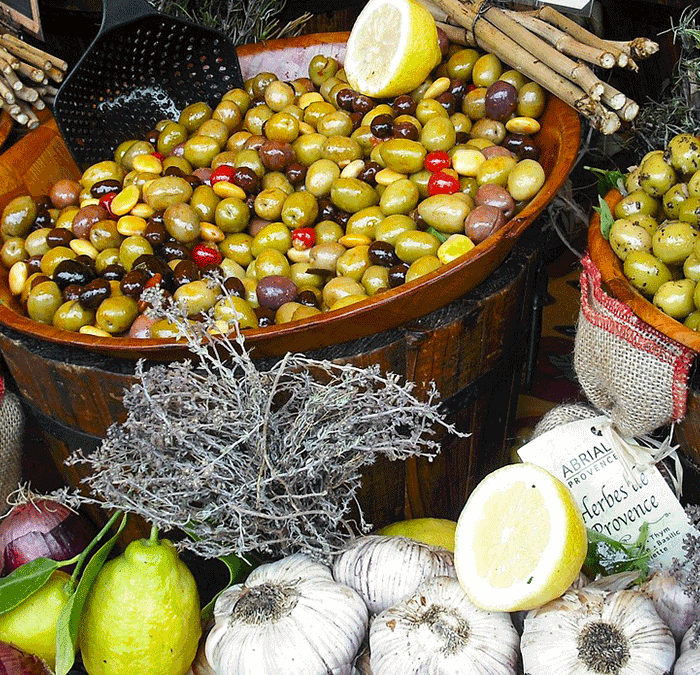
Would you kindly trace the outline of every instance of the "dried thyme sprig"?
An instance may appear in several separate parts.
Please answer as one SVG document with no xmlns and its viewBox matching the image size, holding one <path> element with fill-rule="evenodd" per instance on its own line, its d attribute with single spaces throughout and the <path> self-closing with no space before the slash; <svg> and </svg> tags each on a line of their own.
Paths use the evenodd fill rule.
<svg viewBox="0 0 700 675">
<path fill-rule="evenodd" d="M 85 480 L 95 498 L 91 500 L 107 508 L 136 513 L 161 529 L 180 528 L 195 536 L 182 545 L 205 557 L 262 550 L 280 556 L 299 550 L 323 558 L 368 525 L 354 521 L 350 511 L 360 487 L 361 470 L 382 455 L 392 460 L 434 455 L 440 447 L 434 437 L 437 426 L 458 433 L 437 414 L 437 390 L 430 386 L 426 401 L 414 397 L 412 383 L 402 382 L 396 374 L 381 375 L 377 368 L 360 368 L 290 353 L 267 370 L 258 369 L 247 351 L 243 337 L 212 336 L 213 320 L 196 324 L 176 315 L 176 307 L 163 310 L 151 294 L 157 312 L 165 311 L 186 340 L 195 360 L 148 367 L 141 361 L 137 366 L 138 383 L 124 394 L 127 421 L 111 426 L 101 447 L 91 454 L 77 453 L 69 462 L 86 464 L 91 476 Z"/>
</svg>

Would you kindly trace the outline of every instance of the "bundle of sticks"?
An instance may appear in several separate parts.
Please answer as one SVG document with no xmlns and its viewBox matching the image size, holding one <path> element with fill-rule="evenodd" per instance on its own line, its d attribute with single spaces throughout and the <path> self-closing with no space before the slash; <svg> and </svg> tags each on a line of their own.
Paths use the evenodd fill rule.
<svg viewBox="0 0 700 675">
<path fill-rule="evenodd" d="M 35 112 L 53 103 L 54 96 L 58 90 L 54 85 L 63 81 L 68 65 L 65 61 L 24 42 L 10 33 L 0 34 L 0 104 L 18 124 L 27 125 L 31 130 L 39 125 L 39 120 Z"/>
<path fill-rule="evenodd" d="M 638 71 L 637 61 L 647 58 L 659 50 L 658 43 L 646 38 L 637 38 L 628 42 L 612 41 L 599 38 L 551 6 L 543 6 L 533 10 L 517 11 L 490 6 L 485 0 L 418 0 L 430 10 L 438 25 L 452 42 L 481 49 L 493 54 L 570 105 L 589 120 L 594 127 L 604 134 L 611 134 L 618 130 L 623 122 L 631 122 L 640 110 L 637 103 L 596 75 L 588 64 L 606 69 L 616 66 Z"/>
</svg>

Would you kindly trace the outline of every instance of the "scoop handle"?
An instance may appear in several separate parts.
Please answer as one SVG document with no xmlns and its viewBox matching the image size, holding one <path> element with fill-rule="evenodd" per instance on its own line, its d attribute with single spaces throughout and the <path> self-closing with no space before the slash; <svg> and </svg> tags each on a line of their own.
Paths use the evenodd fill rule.
<svg viewBox="0 0 700 675">
<path fill-rule="evenodd" d="M 157 10 L 145 0 L 103 0 L 103 14 L 102 23 L 99 31 L 100 35 L 114 28 L 128 23 L 140 18 L 151 15 L 160 14 Z"/>
</svg>

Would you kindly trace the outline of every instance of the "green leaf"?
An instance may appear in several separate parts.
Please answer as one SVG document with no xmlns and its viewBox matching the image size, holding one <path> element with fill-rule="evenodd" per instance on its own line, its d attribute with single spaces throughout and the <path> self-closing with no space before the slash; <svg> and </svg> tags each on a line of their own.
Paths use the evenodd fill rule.
<svg viewBox="0 0 700 675">
<path fill-rule="evenodd" d="M 227 588 L 235 583 L 240 583 L 249 573 L 254 567 L 245 560 L 239 557 L 234 554 L 218 557 L 227 567 L 229 571 L 229 580 L 225 587 L 215 595 L 212 599 L 201 611 L 201 616 L 204 622 L 212 618 L 214 605 L 219 596 Z"/>
<path fill-rule="evenodd" d="M 428 227 L 426 231 L 434 236 L 443 244 L 448 238 L 450 236 L 446 234 L 437 230 L 431 226 L 432 227 Z"/>
<path fill-rule="evenodd" d="M 57 623 L 56 650 L 56 675 L 66 675 L 74 664 L 77 647 L 80 619 L 87 597 L 92 586 L 126 524 L 128 516 L 124 514 L 116 533 L 98 549 L 87 564 L 74 592 L 60 614 Z"/>
<path fill-rule="evenodd" d="M 643 579 L 649 572 L 649 558 L 650 554 L 646 547 L 646 543 L 648 531 L 648 524 L 644 523 L 640 528 L 639 538 L 635 542 L 628 544 L 614 539 L 593 530 L 587 528 L 588 542 L 588 549 L 586 558 L 583 565 L 587 572 L 593 576 L 600 574 L 605 576 L 626 571 L 638 571 Z"/>
<path fill-rule="evenodd" d="M 619 190 L 624 184 L 625 174 L 618 170 L 605 170 L 594 167 L 586 166 L 584 168 L 592 172 L 597 176 L 598 186 L 598 191 L 600 196 L 605 196 L 610 189 L 614 188 Z"/>
<path fill-rule="evenodd" d="M 46 584 L 54 571 L 64 564 L 42 557 L 26 563 L 4 578 L 0 579 L 0 614 L 7 613 L 22 603 Z"/>
<path fill-rule="evenodd" d="M 607 241 L 609 238 L 610 231 L 615 219 L 607 203 L 603 198 L 599 196 L 599 207 L 593 207 L 600 217 L 600 227 L 601 233 Z"/>
</svg>

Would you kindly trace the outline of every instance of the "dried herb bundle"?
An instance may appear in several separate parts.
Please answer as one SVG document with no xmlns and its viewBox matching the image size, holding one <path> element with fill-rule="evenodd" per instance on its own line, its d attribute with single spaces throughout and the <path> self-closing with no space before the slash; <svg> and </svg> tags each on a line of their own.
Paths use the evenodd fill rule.
<svg viewBox="0 0 700 675">
<path fill-rule="evenodd" d="M 205 557 L 262 550 L 279 556 L 298 551 L 325 557 L 367 526 L 354 521 L 350 512 L 360 485 L 360 470 L 382 455 L 396 461 L 415 455 L 431 456 L 439 449 L 433 437 L 438 424 L 454 434 L 458 432 L 439 418 L 434 386 L 424 402 L 412 395 L 412 383 L 401 383 L 396 375 L 383 376 L 374 368 L 357 368 L 289 353 L 268 370 L 259 369 L 248 354 L 243 337 L 212 336 L 213 322 L 193 323 L 180 318 L 175 321 L 196 360 L 146 368 L 141 361 L 137 368 L 138 383 L 125 393 L 126 422 L 111 427 L 100 449 L 88 455 L 79 452 L 69 461 L 88 465 L 91 475 L 86 481 L 96 499 L 89 499 L 106 507 L 136 513 L 161 529 L 180 528 L 194 536 L 182 545 Z"/>
<path fill-rule="evenodd" d="M 641 147 L 640 156 L 649 151 L 665 147 L 673 136 L 680 133 L 697 133 L 700 129 L 700 26 L 698 22 L 700 7 L 688 8 L 683 11 L 678 25 L 671 28 L 675 40 L 680 41 L 680 55 L 672 78 L 663 88 L 658 101 L 649 100 L 643 107 L 633 124 L 634 139 Z"/>
</svg>

